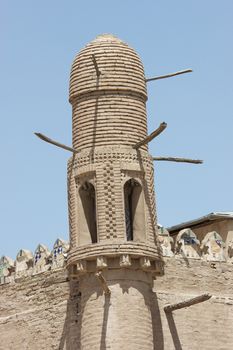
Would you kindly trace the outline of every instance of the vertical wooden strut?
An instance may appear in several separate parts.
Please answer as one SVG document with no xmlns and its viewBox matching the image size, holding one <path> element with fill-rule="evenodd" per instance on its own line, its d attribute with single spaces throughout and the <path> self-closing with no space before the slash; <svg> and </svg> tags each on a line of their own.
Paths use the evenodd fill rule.
<svg viewBox="0 0 233 350">
<path fill-rule="evenodd" d="M 101 272 L 97 272 L 95 275 L 99 281 L 102 286 L 104 291 L 106 295 L 110 295 L 111 293 L 111 292 L 108 286 L 106 281 Z"/>
</svg>

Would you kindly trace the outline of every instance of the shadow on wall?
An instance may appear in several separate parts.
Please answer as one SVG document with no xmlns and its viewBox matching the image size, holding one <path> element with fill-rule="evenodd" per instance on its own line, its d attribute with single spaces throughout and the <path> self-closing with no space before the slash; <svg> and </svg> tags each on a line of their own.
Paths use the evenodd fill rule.
<svg viewBox="0 0 233 350">
<path fill-rule="evenodd" d="M 173 342 L 174 348 L 176 350 L 182 350 L 182 347 L 174 320 L 172 312 L 167 312 L 166 314 L 161 306 L 159 309 L 159 306 L 157 296 L 155 292 L 154 293 L 153 302 L 152 306 L 152 310 L 154 310 L 152 317 L 153 317 L 153 323 L 154 345 L 154 350 L 164 350 L 164 338 L 162 326 L 161 316 L 161 312 L 164 312 L 166 316 L 168 325 Z"/>
<path fill-rule="evenodd" d="M 78 323 L 75 323 L 75 316 L 73 313 L 72 308 L 77 307 L 77 302 L 79 302 L 80 309 L 84 310 L 88 301 L 91 299 L 92 304 L 100 298 L 104 303 L 97 303 L 95 311 L 98 313 L 98 322 L 101 327 L 99 335 L 100 337 L 100 350 L 105 350 L 110 347 L 107 343 L 107 334 L 112 325 L 109 324 L 109 316 L 110 308 L 114 308 L 119 307 L 118 299 L 114 297 L 114 293 L 119 293 L 119 289 L 112 290 L 113 294 L 111 295 L 103 295 L 103 289 L 97 284 L 91 284 L 89 279 L 88 284 L 90 288 L 86 290 L 82 294 L 81 298 L 76 295 L 72 295 L 67 309 L 67 315 L 62 338 L 59 350 L 76 350 L 80 349 L 80 330 L 82 322 L 82 313 L 76 312 L 76 321 L 78 318 Z M 118 284 L 122 291 L 122 295 L 130 293 L 130 289 L 134 289 L 136 291 L 130 296 L 134 296 L 135 292 L 139 292 L 143 296 L 145 308 L 151 312 L 152 327 L 153 333 L 153 350 L 164 350 L 164 340 L 160 312 L 157 300 L 156 294 L 151 291 L 148 293 L 149 286 L 145 288 L 145 283 L 138 284 L 138 281 L 126 281 L 118 279 L 109 283 L 109 286 Z M 133 337 L 138 337 L 137 333 L 133 334 L 129 334 L 125 326 L 131 318 L 139 316 L 136 311 L 135 307 L 130 307 L 136 303 L 132 300 L 129 304 L 127 310 L 124 308 L 119 308 L 117 315 L 123 320 L 122 327 L 117 324 L 116 325 L 115 331 L 119 330 L 119 337 L 126 336 L 126 341 L 130 341 Z M 94 327 L 90 333 L 92 332 L 96 333 Z M 134 331 L 137 332 L 137 326 Z"/>
<path fill-rule="evenodd" d="M 149 182 L 144 179 L 143 180 L 143 184 L 145 199 L 146 205 L 148 209 L 151 223 L 151 228 L 153 232 L 154 240 L 155 245 L 158 246 L 156 231 L 157 224 L 156 221 L 156 216 L 155 199 L 154 186 L 153 179 L 154 175 L 153 171 L 153 167 L 151 168 L 152 172 L 149 180 L 150 181 L 150 185 L 147 183 Z M 137 148 L 137 154 L 140 167 L 141 171 L 146 174 L 144 167 L 143 162 L 140 151 Z M 158 250 L 158 254 L 161 255 L 160 250 Z M 148 187 L 151 185 L 151 188 Z"/>
<path fill-rule="evenodd" d="M 152 298 L 151 296 L 152 303 L 151 307 L 152 313 L 152 318 L 153 336 L 154 350 L 164 350 L 164 339 L 162 325 L 161 316 L 158 302 L 157 295 L 155 292 L 152 292 Z"/>
<path fill-rule="evenodd" d="M 67 306 L 66 316 L 63 328 L 63 330 L 58 350 L 80 350 L 80 334 L 82 318 L 80 314 L 81 296 L 78 287 L 78 281 L 70 281 L 70 294 Z M 164 350 L 164 339 L 161 316 L 162 309 L 159 306 L 157 296 L 155 292 L 151 292 L 150 298 L 147 297 L 144 299 L 147 306 L 151 311 L 153 334 L 153 350 Z M 106 295 L 104 304 L 102 329 L 101 332 L 101 350 L 106 350 L 106 338 L 109 310 L 111 303 L 111 296 Z M 166 316 L 169 328 L 172 338 L 175 350 L 182 350 L 182 348 L 172 313 L 166 313 Z M 121 286 L 123 293 L 129 293 L 123 282 Z M 97 299 L 102 293 L 97 286 Z M 87 295 L 84 302 L 85 305 L 90 295 Z"/>
<path fill-rule="evenodd" d="M 101 348 L 99 349 L 105 350 L 106 348 L 106 342 L 107 324 L 109 311 L 110 303 L 110 295 L 105 295 L 104 311 L 103 316 L 103 322 L 101 334 Z"/>
<path fill-rule="evenodd" d="M 90 155 L 90 160 L 94 161 L 94 152 L 96 140 L 97 124 L 98 115 L 99 99 L 98 93 L 99 87 L 99 76 L 97 76 L 96 88 L 97 96 L 95 98 L 95 105 L 94 118 L 93 131 L 93 135 L 92 144 L 93 146 L 91 147 L 89 155 Z"/>
<path fill-rule="evenodd" d="M 79 317 L 78 319 L 79 312 L 80 298 L 80 294 L 78 290 L 78 280 L 71 280 L 69 283 L 70 287 L 70 291 L 69 298 L 67 305 L 66 316 L 64 324 L 61 338 L 58 350 L 76 350 L 80 349 L 80 336 Z"/>
<path fill-rule="evenodd" d="M 167 312 L 166 315 L 167 320 L 169 328 L 172 338 L 175 350 L 182 350 L 182 347 L 179 338 L 176 326 L 174 320 L 172 312 Z"/>
</svg>

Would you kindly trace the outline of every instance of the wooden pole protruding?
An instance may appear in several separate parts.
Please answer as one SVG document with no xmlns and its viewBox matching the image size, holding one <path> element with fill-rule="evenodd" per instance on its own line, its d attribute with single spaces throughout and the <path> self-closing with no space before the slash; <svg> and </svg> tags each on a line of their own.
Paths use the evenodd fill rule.
<svg viewBox="0 0 233 350">
<path fill-rule="evenodd" d="M 167 125 L 167 123 L 163 122 L 162 122 L 158 128 L 145 138 L 141 141 L 140 141 L 133 146 L 134 149 L 137 149 L 143 145 L 147 144 L 148 143 L 160 134 L 166 129 Z"/>
<path fill-rule="evenodd" d="M 101 272 L 97 272 L 95 275 L 99 281 L 101 285 L 103 288 L 105 295 L 110 295 L 111 293 L 111 292 L 108 286 L 106 281 Z"/>
<path fill-rule="evenodd" d="M 158 161 L 163 161 L 180 162 L 196 164 L 203 164 L 203 160 L 199 160 L 184 158 L 168 157 L 153 157 L 153 160 Z"/>
<path fill-rule="evenodd" d="M 164 310 L 166 313 L 171 312 L 175 310 L 191 306 L 205 301 L 211 298 L 213 296 L 208 293 L 204 293 L 206 294 L 203 294 L 194 298 L 190 299 L 187 300 L 179 303 L 171 304 L 164 307 Z"/>
<path fill-rule="evenodd" d="M 78 153 L 78 151 L 70 147 L 53 140 L 49 138 L 41 133 L 35 133 L 37 132 L 33 133 L 42 140 L 49 143 L 54 145 L 60 148 L 64 149 L 73 153 Z"/>
<path fill-rule="evenodd" d="M 191 69 L 187 69 L 185 70 L 179 71 L 172 73 L 160 76 L 152 77 L 153 78 L 148 78 L 147 77 L 146 82 L 148 82 L 156 80 L 168 78 L 179 75 L 192 72 L 194 71 Z"/>
<path fill-rule="evenodd" d="M 94 54 L 91 55 L 92 59 L 96 72 L 97 77 L 99 77 L 101 75 L 101 71 L 99 70 L 97 62 Z"/>
</svg>

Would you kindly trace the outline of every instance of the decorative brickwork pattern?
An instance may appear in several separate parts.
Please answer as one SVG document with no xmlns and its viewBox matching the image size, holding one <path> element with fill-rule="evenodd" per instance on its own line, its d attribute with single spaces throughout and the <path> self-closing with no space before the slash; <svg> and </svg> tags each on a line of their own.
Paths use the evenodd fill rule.
<svg viewBox="0 0 233 350">
<path fill-rule="evenodd" d="M 118 148 L 112 146 L 110 147 L 99 147 L 92 152 L 84 151 L 77 154 L 73 162 L 73 171 L 77 184 L 78 179 L 90 179 L 90 172 L 96 172 L 96 193 L 98 233 L 99 241 L 111 238 L 117 238 L 122 240 L 126 240 L 124 221 L 124 203 L 123 188 L 125 181 L 130 178 L 140 179 L 144 191 L 145 201 L 146 231 L 149 244 L 155 244 L 155 230 L 154 225 L 156 221 L 154 192 L 153 169 L 153 163 L 151 158 L 146 151 L 137 151 L 127 147 Z M 76 226 L 72 224 L 72 220 L 78 222 L 77 215 L 71 220 L 71 228 Z M 77 191 L 74 194 L 70 193 L 71 198 L 75 198 Z M 72 235 L 77 235 L 77 229 Z M 77 213 L 77 206 L 73 212 Z"/>
<path fill-rule="evenodd" d="M 76 186 L 75 182 L 73 166 L 74 158 L 73 156 L 69 161 L 68 164 L 67 184 L 68 200 L 68 206 L 69 222 L 70 242 L 71 247 L 73 248 L 77 247 L 77 222 L 78 218 L 77 207 Z"/>
<path fill-rule="evenodd" d="M 148 214 L 149 230 L 150 234 L 149 238 L 151 244 L 156 244 L 157 246 L 156 235 L 157 222 L 156 209 L 155 199 L 154 182 L 154 170 L 153 163 L 151 158 L 149 158 L 147 164 L 146 162 L 145 177 L 144 185 L 145 187 L 145 196 L 149 213 Z"/>
<path fill-rule="evenodd" d="M 138 170 L 144 169 L 145 165 L 153 168 L 153 162 L 151 156 L 147 152 L 143 151 L 137 151 L 129 147 L 120 147 L 112 146 L 106 147 L 100 146 L 102 147 L 95 148 L 93 152 L 87 151 L 84 150 L 76 155 L 74 161 L 73 168 L 77 169 L 81 167 L 93 164 L 102 164 L 105 162 L 121 162 L 123 169 L 128 169 L 129 164 L 133 163 L 138 165 Z"/>
<path fill-rule="evenodd" d="M 116 210 L 115 200 L 114 181 L 114 169 L 112 164 L 110 163 L 105 163 L 103 167 L 103 173 L 104 189 L 105 207 L 105 211 L 106 233 L 106 238 L 117 237 L 116 224 L 116 216 L 115 218 Z"/>
</svg>

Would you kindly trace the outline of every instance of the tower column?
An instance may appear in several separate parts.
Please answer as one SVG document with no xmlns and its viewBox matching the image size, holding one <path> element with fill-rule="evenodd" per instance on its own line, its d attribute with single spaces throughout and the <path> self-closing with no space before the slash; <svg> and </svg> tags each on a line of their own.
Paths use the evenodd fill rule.
<svg viewBox="0 0 233 350">
<path fill-rule="evenodd" d="M 83 350 L 110 349 L 118 350 L 121 349 L 149 350 L 153 349 L 153 317 L 152 313 L 155 312 L 151 301 L 153 297 L 151 289 L 151 274 L 146 272 L 126 269 L 119 269 L 112 271 L 107 270 L 102 273 L 111 291 L 111 295 L 105 295 L 94 274 L 89 274 L 80 278 L 81 306 L 80 312 L 81 312 L 80 320 L 81 324 L 81 342 Z"/>
<path fill-rule="evenodd" d="M 87 45 L 76 57 L 72 66 L 70 84 L 70 99 L 73 115 L 73 147 L 77 152 L 69 162 L 68 171 L 69 215 L 71 248 L 68 255 L 68 267 L 72 276 L 79 278 L 79 290 L 81 294 L 81 303 L 79 313 L 80 339 L 80 349 L 85 350 L 127 349 L 154 350 L 154 313 L 152 286 L 154 278 L 162 273 L 163 267 L 156 236 L 156 217 L 154 191 L 153 162 L 146 145 L 137 150 L 133 146 L 147 136 L 146 102 L 147 96 L 143 66 L 136 52 L 119 39 L 109 35 L 102 35 Z"/>
</svg>

